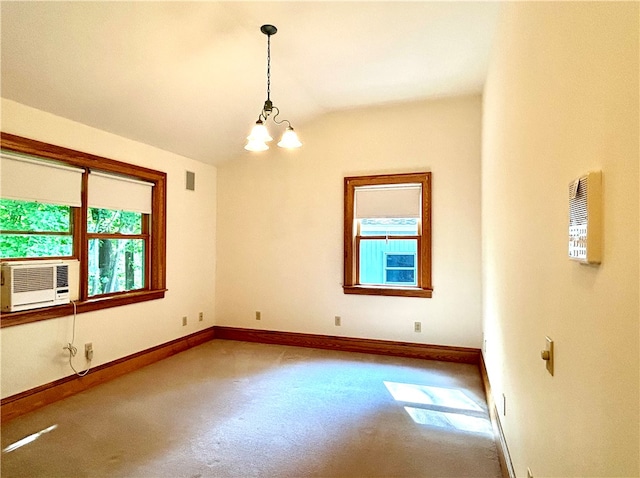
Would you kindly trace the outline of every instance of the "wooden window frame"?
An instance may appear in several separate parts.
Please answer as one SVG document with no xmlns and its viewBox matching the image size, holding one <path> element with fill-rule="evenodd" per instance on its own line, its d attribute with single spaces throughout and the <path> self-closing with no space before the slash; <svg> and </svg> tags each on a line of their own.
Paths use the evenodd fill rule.
<svg viewBox="0 0 640 478">
<path fill-rule="evenodd" d="M 343 292 L 347 294 L 412 297 L 431 298 L 433 293 L 431 274 L 432 269 L 431 254 L 431 172 L 419 172 L 417 173 L 387 174 L 381 175 L 348 177 L 344 177 L 344 259 Z M 420 223 L 418 236 L 389 236 L 389 239 L 418 239 L 417 268 L 417 286 L 363 285 L 358 282 L 360 265 L 359 260 L 359 252 L 360 238 L 356 222 L 354 206 L 355 191 L 356 187 L 387 185 L 395 184 L 422 184 L 422 199 Z M 373 239 L 378 236 L 367 236 L 367 239 Z M 383 240 L 387 237 L 380 236 Z"/>
<path fill-rule="evenodd" d="M 75 312 L 80 313 L 163 298 L 166 291 L 166 173 L 34 140 L 6 133 L 0 133 L 0 148 L 53 160 L 75 167 L 84 169 L 82 189 L 82 207 L 72 209 L 73 218 L 72 223 L 74 246 L 73 256 L 60 259 L 78 259 L 80 264 L 79 285 L 79 300 L 69 304 L 17 312 L 3 313 L 0 319 L 0 327 L 12 326 L 71 315 Z M 144 234 L 149 234 L 149 246 L 146 252 L 145 277 L 145 288 L 140 290 L 88 297 L 88 243 L 87 222 L 88 200 L 88 177 L 86 173 L 89 169 L 132 177 L 153 184 L 152 193 L 152 212 L 150 220 L 143 220 Z M 51 260 L 51 257 L 39 258 L 17 259 L 21 261 L 36 261 Z M 7 263 L 12 259 L 1 259 Z"/>
</svg>

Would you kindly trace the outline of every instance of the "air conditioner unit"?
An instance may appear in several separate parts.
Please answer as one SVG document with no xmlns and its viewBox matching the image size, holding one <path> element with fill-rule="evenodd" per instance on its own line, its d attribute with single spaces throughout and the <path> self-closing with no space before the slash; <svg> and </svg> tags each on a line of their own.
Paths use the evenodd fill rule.
<svg viewBox="0 0 640 478">
<path fill-rule="evenodd" d="M 68 276 L 68 266 L 61 261 L 49 262 L 37 262 L 7 262 L 2 264 L 0 268 L 1 276 L 0 282 L 1 296 L 1 311 L 6 312 L 12 312 L 65 304 L 70 302 Z"/>
</svg>

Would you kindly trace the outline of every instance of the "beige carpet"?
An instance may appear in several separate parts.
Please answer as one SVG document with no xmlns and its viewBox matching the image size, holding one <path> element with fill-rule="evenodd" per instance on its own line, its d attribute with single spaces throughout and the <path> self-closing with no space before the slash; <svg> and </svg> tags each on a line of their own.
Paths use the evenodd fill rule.
<svg viewBox="0 0 640 478">
<path fill-rule="evenodd" d="M 500 469 L 478 371 L 475 366 L 303 348 L 216 340 L 16 419 L 2 426 L 2 450 L 28 436 L 50 429 L 26 445 L 2 453 L 1 477 L 435 477 L 501 477 Z"/>
</svg>

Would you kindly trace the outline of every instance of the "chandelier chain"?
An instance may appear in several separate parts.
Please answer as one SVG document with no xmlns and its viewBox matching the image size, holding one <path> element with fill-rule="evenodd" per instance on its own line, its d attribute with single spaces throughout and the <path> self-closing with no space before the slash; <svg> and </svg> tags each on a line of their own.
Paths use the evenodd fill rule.
<svg viewBox="0 0 640 478">
<path fill-rule="evenodd" d="M 268 40 L 267 51 L 267 100 L 270 100 L 270 41 L 271 35 L 267 35 Z"/>
</svg>

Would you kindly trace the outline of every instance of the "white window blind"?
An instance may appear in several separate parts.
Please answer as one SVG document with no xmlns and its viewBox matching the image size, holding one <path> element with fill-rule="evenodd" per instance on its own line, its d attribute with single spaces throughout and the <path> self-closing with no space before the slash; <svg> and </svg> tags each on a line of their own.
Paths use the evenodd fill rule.
<svg viewBox="0 0 640 478">
<path fill-rule="evenodd" d="M 0 197 L 7 199 L 29 201 L 77 207 L 81 206 L 82 170 L 46 160 L 10 152 L 2 151 L 0 155 Z"/>
<path fill-rule="evenodd" d="M 117 210 L 121 210 L 146 214 L 151 214 L 152 204 L 152 190 L 153 184 L 125 177 L 108 174 L 93 171 L 89 174 L 88 197 L 88 207 Z"/>
<path fill-rule="evenodd" d="M 419 218 L 421 214 L 421 185 L 417 184 L 406 184 L 402 185 L 395 185 L 355 187 L 355 215 L 357 219 L 368 218 Z"/>
</svg>

